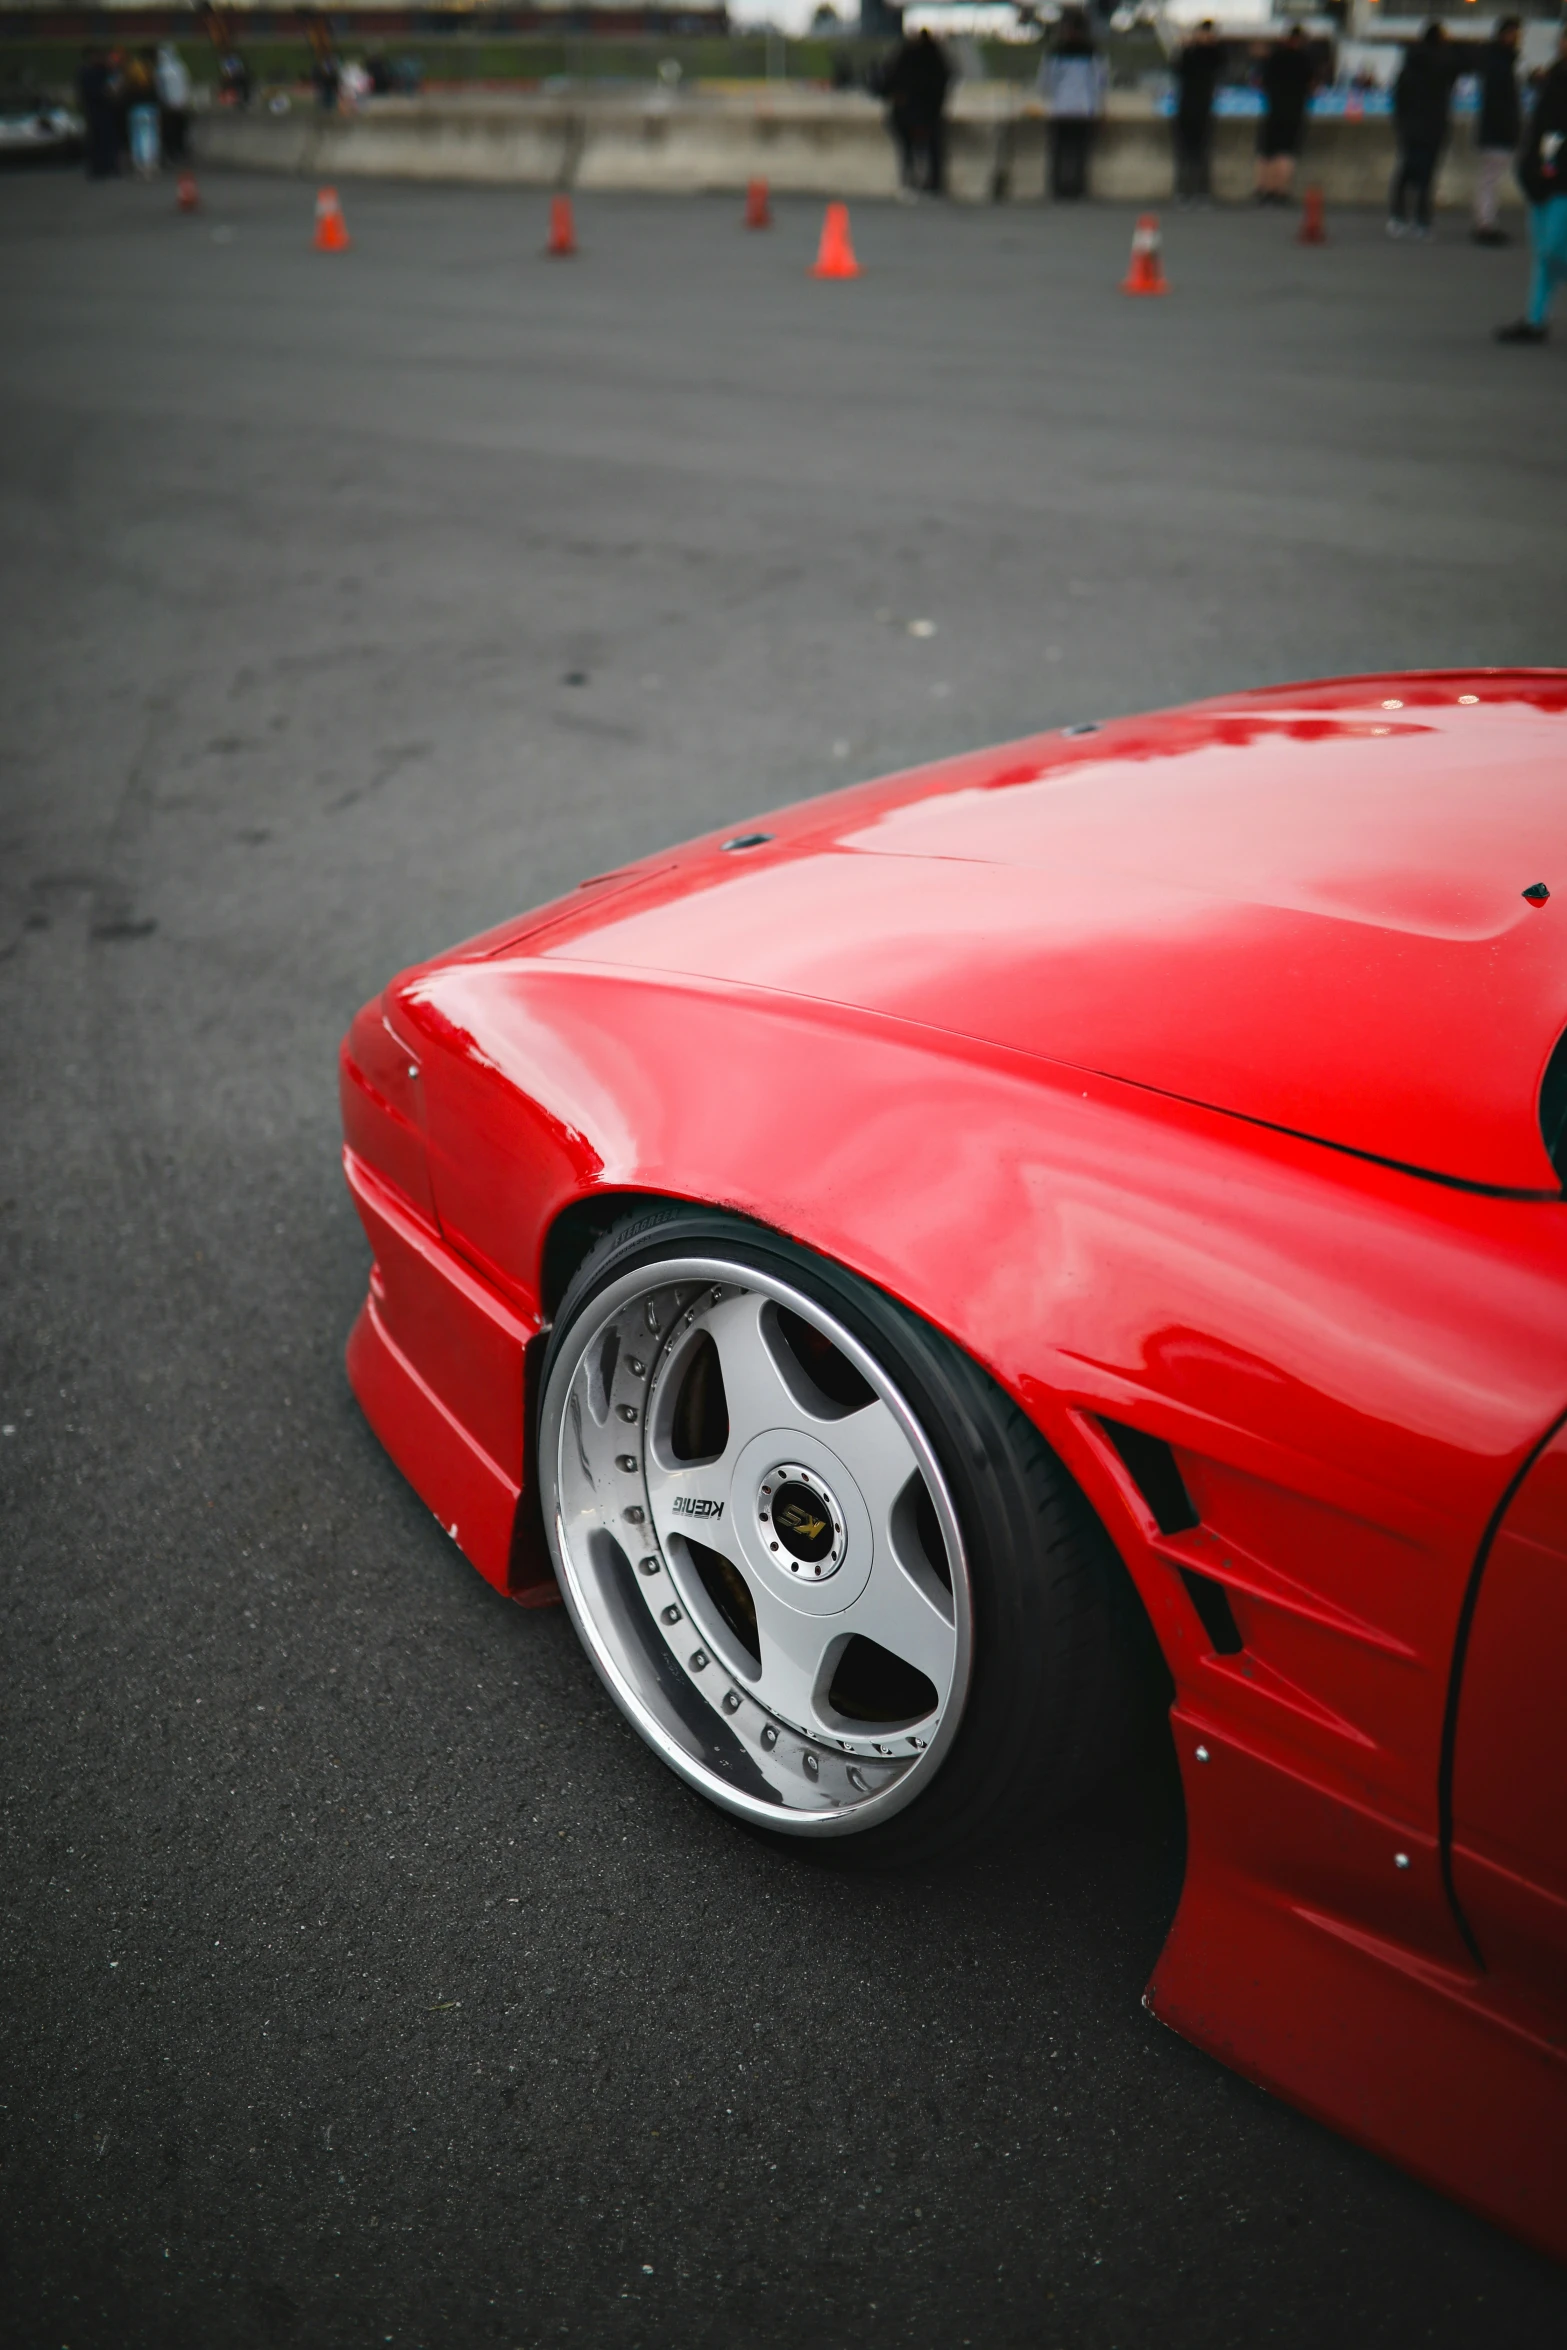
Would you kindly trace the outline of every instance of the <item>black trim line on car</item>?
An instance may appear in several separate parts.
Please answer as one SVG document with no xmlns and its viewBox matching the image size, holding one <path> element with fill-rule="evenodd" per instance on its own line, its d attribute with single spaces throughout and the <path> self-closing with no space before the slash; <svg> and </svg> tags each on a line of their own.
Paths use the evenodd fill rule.
<svg viewBox="0 0 1567 2350">
<path fill-rule="evenodd" d="M 1458 1896 L 1453 1873 L 1453 1788 L 1458 1722 L 1465 1662 L 1480 1591 L 1494 1542 L 1518 1492 L 1548 1446 L 1567 1423 L 1565 1410 L 1545 1431 L 1507 1485 L 1485 1529 L 1472 1568 L 1458 1617 L 1443 1721 L 1438 1784 L 1440 1862 L 1444 1886 L 1457 1925 L 1476 1963 L 1485 1971 L 1484 1956 Z"/>
<path fill-rule="evenodd" d="M 1108 1070 L 1084 1068 L 1086 1073 L 1198 1109 L 1234 1119 L 1238 1121 L 1447 1188 L 1486 1197 L 1536 1203 L 1560 1203 L 1567 1195 L 1567 1189 L 1552 1190 L 1490 1184 L 1405 1162 L 1222 1105 L 1186 1095 Z"/>
</svg>

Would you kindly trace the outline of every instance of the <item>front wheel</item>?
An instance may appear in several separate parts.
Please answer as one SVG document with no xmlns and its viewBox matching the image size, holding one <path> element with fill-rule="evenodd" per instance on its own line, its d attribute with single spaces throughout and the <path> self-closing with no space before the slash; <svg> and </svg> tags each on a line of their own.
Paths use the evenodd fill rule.
<svg viewBox="0 0 1567 2350">
<path fill-rule="evenodd" d="M 996 1830 L 1023 1810 L 1056 1810 L 1083 1794 L 1120 1747 L 1130 1702 L 1128 1586 L 1121 1566 L 1070 1478 L 1018 1407 L 952 1343 L 861 1280 L 766 1230 L 720 1212 L 662 1205 L 626 1219 L 593 1248 L 564 1297 L 545 1360 L 538 1453 L 544 1519 L 572 1622 L 616 1702 L 650 1747 L 711 1801 L 766 1831 L 830 1843 L 835 1856 L 889 1865 L 922 1861 Z"/>
</svg>

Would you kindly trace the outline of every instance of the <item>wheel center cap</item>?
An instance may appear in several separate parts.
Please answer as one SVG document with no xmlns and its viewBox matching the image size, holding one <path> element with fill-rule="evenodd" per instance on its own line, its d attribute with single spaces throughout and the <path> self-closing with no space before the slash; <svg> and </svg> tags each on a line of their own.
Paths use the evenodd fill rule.
<svg viewBox="0 0 1567 2350">
<path fill-rule="evenodd" d="M 843 1562 L 846 1544 L 843 1515 L 834 1495 L 822 1479 L 801 1464 L 785 1462 L 772 1467 L 761 1480 L 756 1497 L 757 1524 L 762 1545 L 779 1570 L 803 1581 L 823 1581 L 836 1573 Z"/>
</svg>

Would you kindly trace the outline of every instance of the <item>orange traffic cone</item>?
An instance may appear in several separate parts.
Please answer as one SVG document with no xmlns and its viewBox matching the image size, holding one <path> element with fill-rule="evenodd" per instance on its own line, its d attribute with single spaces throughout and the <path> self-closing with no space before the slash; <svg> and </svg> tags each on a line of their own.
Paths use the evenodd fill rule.
<svg viewBox="0 0 1567 2350">
<path fill-rule="evenodd" d="M 199 205 L 199 194 L 196 180 L 192 171 L 186 170 L 179 174 L 177 186 L 177 209 L 183 213 L 195 212 Z"/>
<path fill-rule="evenodd" d="M 1128 275 L 1122 282 L 1121 290 L 1129 296 L 1164 295 L 1169 289 L 1162 267 L 1161 236 L 1157 214 L 1145 213 L 1139 216 L 1133 235 Z"/>
<path fill-rule="evenodd" d="M 841 200 L 827 204 L 817 258 L 811 273 L 818 278 L 855 279 L 861 272 L 852 247 L 847 206 Z"/>
<path fill-rule="evenodd" d="M 770 208 L 768 183 L 761 179 L 754 179 L 748 182 L 744 226 L 750 230 L 768 229 L 774 224 Z"/>
<path fill-rule="evenodd" d="M 575 256 L 578 250 L 575 237 L 572 205 L 569 195 L 558 194 L 552 198 L 548 243 L 545 249 L 547 256 L 561 258 Z"/>
<path fill-rule="evenodd" d="M 1319 185 L 1308 186 L 1304 193 L 1304 208 L 1297 241 L 1304 245 L 1324 245 L 1328 240 L 1325 224 L 1323 191 Z"/>
<path fill-rule="evenodd" d="M 335 188 L 324 186 L 319 190 L 315 210 L 315 249 L 325 252 L 337 252 L 349 249 L 350 239 Z"/>
</svg>

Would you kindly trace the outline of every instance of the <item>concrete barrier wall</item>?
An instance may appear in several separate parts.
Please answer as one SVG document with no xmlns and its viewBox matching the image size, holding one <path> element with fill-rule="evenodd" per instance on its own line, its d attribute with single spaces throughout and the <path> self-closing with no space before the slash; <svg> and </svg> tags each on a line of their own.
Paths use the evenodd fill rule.
<svg viewBox="0 0 1567 2350">
<path fill-rule="evenodd" d="M 356 118 L 326 117 L 302 104 L 286 115 L 212 111 L 194 125 L 195 152 L 205 162 L 333 180 L 361 176 L 671 194 L 734 190 L 761 176 L 779 193 L 888 199 L 897 191 L 894 151 L 879 108 L 862 96 L 759 88 L 756 96 L 649 93 L 475 96 L 380 101 Z M 950 127 L 949 189 L 959 201 L 1042 201 L 1046 186 L 1046 124 L 1011 92 L 994 86 L 963 89 Z M 1168 202 L 1172 184 L 1170 128 L 1139 98 L 1117 98 L 1096 139 L 1091 192 L 1104 200 Z M 1300 178 L 1321 185 L 1329 205 L 1382 205 L 1395 159 L 1387 120 L 1329 120 L 1311 126 Z M 1256 126 L 1243 119 L 1216 124 L 1213 183 L 1219 200 L 1242 201 L 1252 190 Z M 1475 178 L 1471 135 L 1466 125 L 1456 132 L 1439 176 L 1438 203 L 1467 205 Z"/>
</svg>

